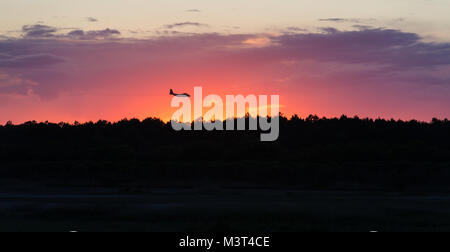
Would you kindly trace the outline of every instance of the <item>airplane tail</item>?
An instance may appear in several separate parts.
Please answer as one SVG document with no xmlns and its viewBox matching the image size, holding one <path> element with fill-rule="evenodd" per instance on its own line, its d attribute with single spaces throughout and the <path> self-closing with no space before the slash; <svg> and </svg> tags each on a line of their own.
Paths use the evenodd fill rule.
<svg viewBox="0 0 450 252">
<path fill-rule="evenodd" d="M 172 89 L 170 89 L 170 95 L 174 95 L 174 93 Z"/>
</svg>

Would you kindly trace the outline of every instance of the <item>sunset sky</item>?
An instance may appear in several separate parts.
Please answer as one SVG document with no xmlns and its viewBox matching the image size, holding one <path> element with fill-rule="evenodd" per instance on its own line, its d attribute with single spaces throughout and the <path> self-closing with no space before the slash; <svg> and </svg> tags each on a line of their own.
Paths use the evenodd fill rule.
<svg viewBox="0 0 450 252">
<path fill-rule="evenodd" d="M 115 121 L 125 118 L 143 118 L 154 116 L 168 120 L 175 109 L 170 107 L 169 90 L 192 93 L 194 86 L 202 86 L 204 94 L 280 95 L 281 112 L 289 116 L 295 113 L 303 117 L 312 114 L 330 117 L 343 115 L 378 118 L 413 119 L 429 121 L 434 117 L 450 119 L 450 4 L 448 0 L 251 0 L 127 0 L 0 0 L 0 125 L 9 120 L 18 123 L 33 120 L 59 122 L 110 120 Z"/>
</svg>

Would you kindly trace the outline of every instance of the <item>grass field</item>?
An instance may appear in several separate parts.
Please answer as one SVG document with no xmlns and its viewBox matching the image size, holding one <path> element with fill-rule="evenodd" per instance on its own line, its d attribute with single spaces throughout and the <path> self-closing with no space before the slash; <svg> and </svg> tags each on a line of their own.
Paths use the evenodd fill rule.
<svg viewBox="0 0 450 252">
<path fill-rule="evenodd" d="M 376 192 L 287 191 L 247 189 L 171 189 L 137 188 L 68 188 L 64 189 L 52 188 L 33 188 L 35 189 L 1 188 L 0 193 L 0 231 L 156 231 L 199 232 L 220 231 L 224 232 L 255 231 L 259 232 L 298 231 L 357 231 L 361 232 L 378 231 L 450 231 L 450 197 L 430 194 L 407 194 Z"/>
</svg>

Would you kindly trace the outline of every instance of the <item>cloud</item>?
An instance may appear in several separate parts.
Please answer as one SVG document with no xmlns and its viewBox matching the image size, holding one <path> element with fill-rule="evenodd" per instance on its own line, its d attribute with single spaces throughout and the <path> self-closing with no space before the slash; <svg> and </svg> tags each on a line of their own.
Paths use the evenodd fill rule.
<svg viewBox="0 0 450 252">
<path fill-rule="evenodd" d="M 331 34 L 340 32 L 339 31 L 339 30 L 333 27 L 323 27 L 318 29 L 324 33 Z"/>
<path fill-rule="evenodd" d="M 163 26 L 167 29 L 182 28 L 190 26 L 193 27 L 209 27 L 207 26 L 209 25 L 196 22 L 184 22 L 180 23 L 176 23 Z"/>
<path fill-rule="evenodd" d="M 95 18 L 91 17 L 88 17 L 86 18 L 88 22 L 98 22 L 99 20 Z"/>
<path fill-rule="evenodd" d="M 272 45 L 273 42 L 270 36 L 256 36 L 258 37 L 253 37 L 249 38 L 242 42 L 243 45 L 256 48 L 268 47 L 268 46 Z"/>
<path fill-rule="evenodd" d="M 22 78 L 17 76 L 12 76 L 7 73 L 3 72 L 0 72 L 0 94 L 4 94 L 25 95 L 29 95 L 32 91 L 32 87 L 36 85 L 36 83 Z"/>
<path fill-rule="evenodd" d="M 4 53 L 0 53 L 0 60 L 8 59 L 12 57 L 11 55 Z"/>
<path fill-rule="evenodd" d="M 319 19 L 319 21 L 324 22 L 344 22 L 348 21 L 348 19 L 336 18 L 329 18 L 325 19 Z"/>
<path fill-rule="evenodd" d="M 280 45 L 278 51 L 283 51 L 288 55 L 311 59 L 319 61 L 332 61 L 350 63 L 369 63 L 389 66 L 396 69 L 404 69 L 412 67 L 422 67 L 427 68 L 442 65 L 450 64 L 450 43 L 430 43 L 422 42 L 422 38 L 418 34 L 403 32 L 398 30 L 377 28 L 353 31 L 341 31 L 334 28 L 325 28 L 325 33 L 291 34 L 285 35 L 275 38 L 276 42 Z"/>
<path fill-rule="evenodd" d="M 288 27 L 287 30 L 293 32 L 307 32 L 308 30 L 303 28 L 295 27 Z"/>
<path fill-rule="evenodd" d="M 22 27 L 23 35 L 26 38 L 47 38 L 54 37 L 57 30 L 56 28 L 44 25 L 38 24 L 36 25 L 26 25 Z"/>
<path fill-rule="evenodd" d="M 66 62 L 65 58 L 49 54 L 35 54 L 33 55 L 22 55 L 13 57 L 11 56 L 0 56 L 0 68 L 22 68 L 22 69 L 26 68 L 39 67 L 56 64 Z"/>
<path fill-rule="evenodd" d="M 75 30 L 70 32 L 66 35 L 73 37 L 81 37 L 85 36 L 85 32 L 82 30 Z"/>
<path fill-rule="evenodd" d="M 372 26 L 362 25 L 353 25 L 352 27 L 359 30 L 369 30 L 374 28 Z"/>
<path fill-rule="evenodd" d="M 320 22 L 328 22 L 345 23 L 355 23 L 368 22 L 372 22 L 377 20 L 375 19 L 370 19 L 352 18 L 328 18 L 324 19 L 319 19 Z"/>
<path fill-rule="evenodd" d="M 36 25 L 25 25 L 22 29 L 23 37 L 29 39 L 70 39 L 89 40 L 108 39 L 115 38 L 121 34 L 121 32 L 115 29 L 108 28 L 103 30 L 99 30 L 85 31 L 80 29 L 72 28 L 59 28 L 43 25 L 38 24 Z M 72 30 L 66 34 L 62 32 L 65 31 L 64 30 Z M 93 18 L 90 18 L 91 20 L 93 22 Z"/>
<path fill-rule="evenodd" d="M 197 9 L 188 9 L 190 10 L 186 10 L 186 12 L 194 12 L 197 13 L 202 11 L 198 9 Z"/>
<path fill-rule="evenodd" d="M 121 32 L 117 30 L 107 28 L 109 29 L 101 30 L 88 31 L 80 30 L 74 30 L 68 33 L 67 36 L 74 39 L 89 40 L 104 39 L 113 38 L 117 36 L 121 35 Z"/>
</svg>

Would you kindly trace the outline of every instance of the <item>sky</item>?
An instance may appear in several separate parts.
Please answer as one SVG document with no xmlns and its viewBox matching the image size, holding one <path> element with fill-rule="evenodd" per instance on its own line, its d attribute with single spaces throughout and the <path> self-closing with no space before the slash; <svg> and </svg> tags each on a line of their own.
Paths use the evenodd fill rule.
<svg viewBox="0 0 450 252">
<path fill-rule="evenodd" d="M 342 115 L 378 118 L 430 121 L 433 117 L 450 119 L 450 1 L 442 0 L 315 0 L 233 0 L 221 1 L 199 0 L 76 0 L 0 0 L 0 125 L 10 120 L 17 123 L 33 120 L 59 122 L 110 120 L 115 121 L 125 118 L 144 118 L 154 116 L 168 121 L 175 109 L 170 107 L 169 90 L 192 93 L 195 86 L 202 86 L 204 94 L 241 95 L 280 95 L 281 112 L 288 116 L 295 114 L 305 117 L 310 114 L 329 117 Z"/>
</svg>

